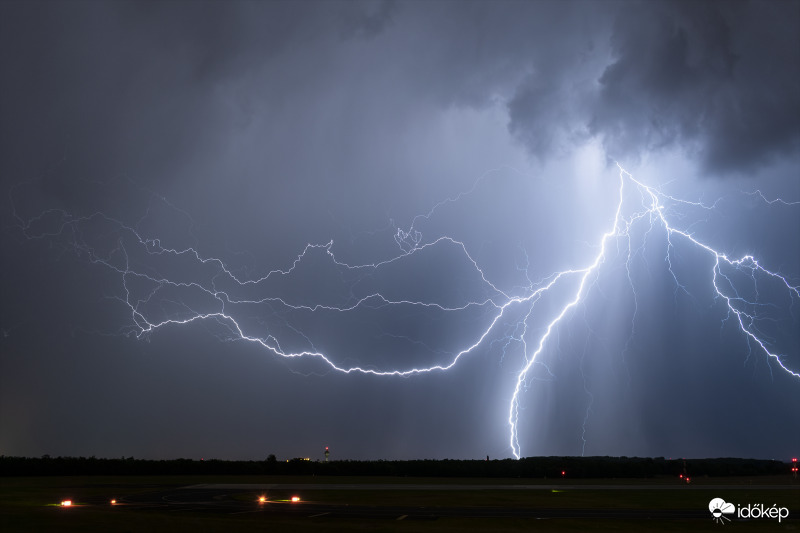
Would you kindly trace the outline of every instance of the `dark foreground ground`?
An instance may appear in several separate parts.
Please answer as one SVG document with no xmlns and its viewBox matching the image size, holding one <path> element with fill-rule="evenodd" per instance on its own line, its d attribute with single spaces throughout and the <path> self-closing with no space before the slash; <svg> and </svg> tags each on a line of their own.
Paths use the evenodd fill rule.
<svg viewBox="0 0 800 533">
<path fill-rule="evenodd" d="M 743 519 L 731 514 L 724 531 L 800 531 L 800 483 L 786 476 L 761 476 L 749 478 L 700 478 L 687 485 L 674 478 L 570 480 L 337 477 L 245 476 L 85 476 L 81 477 L 0 477 L 0 531 L 123 531 L 156 533 L 162 531 L 289 531 L 293 533 L 341 531 L 719 531 L 723 525 L 715 523 L 708 507 L 710 499 L 721 498 L 738 506 L 761 504 L 766 508 L 787 508 L 790 516 L 780 521 L 771 518 Z M 70 499 L 74 505 L 65 508 L 59 502 Z"/>
</svg>

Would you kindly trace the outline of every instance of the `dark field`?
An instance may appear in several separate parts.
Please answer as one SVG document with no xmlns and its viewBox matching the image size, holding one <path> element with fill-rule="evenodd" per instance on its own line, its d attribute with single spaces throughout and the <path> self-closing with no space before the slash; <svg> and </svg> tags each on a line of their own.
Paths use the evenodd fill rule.
<svg viewBox="0 0 800 533">
<path fill-rule="evenodd" d="M 60 477 L 0 477 L 0 531 L 26 531 L 236 531 L 264 530 L 301 532 L 360 531 L 720 531 L 708 509 L 708 502 L 716 496 L 738 504 L 763 503 L 765 507 L 787 507 L 791 514 L 779 524 L 777 519 L 742 520 L 734 517 L 726 531 L 800 531 L 800 484 L 786 476 L 700 478 L 687 485 L 670 478 L 613 480 L 509 479 L 281 476 L 68 476 Z M 72 499 L 72 507 L 61 507 L 60 501 Z M 298 496 L 302 500 L 292 504 L 290 497 Z M 257 501 L 261 495 L 268 499 L 264 504 Z"/>
</svg>

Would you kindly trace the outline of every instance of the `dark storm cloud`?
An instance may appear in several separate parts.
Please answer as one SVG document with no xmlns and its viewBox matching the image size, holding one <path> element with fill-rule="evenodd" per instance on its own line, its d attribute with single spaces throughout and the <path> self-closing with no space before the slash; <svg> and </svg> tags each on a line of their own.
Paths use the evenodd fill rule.
<svg viewBox="0 0 800 533">
<path fill-rule="evenodd" d="M 2 157 L 16 179 L 46 174 L 56 195 L 76 197 L 79 180 L 123 172 L 143 182 L 174 179 L 185 172 L 185 155 L 212 157 L 253 124 L 253 117 L 265 108 L 287 111 L 277 118 L 287 127 L 314 127 L 320 103 L 341 101 L 335 89 L 343 83 L 357 88 L 378 80 L 378 93 L 364 94 L 365 104 L 402 109 L 408 101 L 481 107 L 507 99 L 510 130 L 540 159 L 568 151 L 595 136 L 601 139 L 610 157 L 619 159 L 666 147 L 681 148 L 714 175 L 737 173 L 797 150 L 800 131 L 800 2 L 536 2 L 465 2 L 401 3 L 391 2 L 121 3 L 6 3 L 2 35 L 3 95 Z M 346 58 L 349 53 L 364 60 L 364 71 Z M 58 162 L 59 173 L 47 173 Z"/>
<path fill-rule="evenodd" d="M 11 182 L 36 177 L 42 179 L 45 190 L 73 204 L 85 195 L 80 183 L 124 174 L 145 185 L 177 179 L 183 183 L 194 181 L 187 173 L 186 159 L 213 157 L 226 149 L 231 137 L 246 128 L 260 101 L 280 110 L 300 87 L 314 86 L 313 73 L 322 68 L 324 54 L 314 57 L 320 46 L 351 36 L 372 36 L 390 19 L 391 9 L 380 8 L 374 13 L 363 4 L 262 2 L 231 4 L 216 2 L 189 4 L 178 2 L 55 2 L 9 3 L 3 5 L 2 39 L 3 89 L 2 158 L 5 166 L 4 179 Z M 242 84 L 255 78 L 254 89 L 241 89 Z"/>
<path fill-rule="evenodd" d="M 192 10 L 179 3 L 46 3 L 10 3 L 5 6 L 3 34 L 4 95 L 2 112 L 8 126 L 4 127 L 3 160 L 15 163 L 16 179 L 46 174 L 45 179 L 58 195 L 80 196 L 79 181 L 124 172 L 146 182 L 158 178 L 150 174 L 155 167 L 163 177 L 172 173 L 189 152 L 202 152 L 219 142 L 218 134 L 230 128 L 219 104 L 213 100 L 214 84 L 244 70 L 253 58 L 236 53 L 257 39 L 263 60 L 290 45 L 300 10 L 293 10 L 284 17 L 260 17 L 260 32 L 246 31 L 248 20 L 242 9 L 226 9 L 222 3 L 205 3 Z M 45 173 L 55 159 L 59 162 L 58 172 Z"/>
<path fill-rule="evenodd" d="M 705 168 L 714 173 L 746 172 L 776 156 L 797 149 L 800 138 L 800 37 L 800 4 L 780 2 L 729 3 L 683 2 L 670 5 L 673 9 L 632 10 L 623 12 L 618 19 L 611 42 L 616 61 L 607 68 L 600 79 L 600 103 L 591 126 L 593 131 L 605 133 L 608 147 L 613 152 L 637 145 L 644 149 L 672 143 L 682 144 L 692 151 L 694 145 Z"/>
<path fill-rule="evenodd" d="M 800 3 L 794 2 L 632 2 L 607 5 L 614 15 L 608 42 L 608 59 L 598 58 L 602 70 L 592 83 L 576 83 L 574 62 L 565 65 L 552 76 L 538 77 L 521 85 L 510 105 L 511 127 L 539 156 L 552 151 L 553 131 L 565 133 L 576 143 L 590 136 L 599 136 L 609 156 L 620 159 L 666 148 L 678 148 L 699 162 L 704 170 L 716 176 L 745 173 L 780 156 L 798 151 L 800 132 Z"/>
</svg>

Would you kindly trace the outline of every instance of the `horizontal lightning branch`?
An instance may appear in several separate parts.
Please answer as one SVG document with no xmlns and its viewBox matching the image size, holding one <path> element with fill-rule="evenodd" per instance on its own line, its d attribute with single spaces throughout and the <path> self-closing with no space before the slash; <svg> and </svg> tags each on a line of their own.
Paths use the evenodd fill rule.
<svg viewBox="0 0 800 533">
<path fill-rule="evenodd" d="M 639 181 L 619 165 L 618 198 L 607 228 L 597 241 L 595 256 L 587 260 L 582 268 L 561 270 L 517 290 L 518 295 L 490 281 L 463 242 L 444 235 L 424 244 L 422 234 L 413 226 L 418 219 L 430 219 L 439 206 L 456 201 L 476 188 L 439 203 L 425 215 L 416 216 L 408 230 L 398 229 L 394 237 L 401 253 L 383 261 L 353 265 L 338 259 L 333 250 L 333 241 L 323 244 L 307 244 L 286 269 L 274 269 L 259 277 L 244 280 L 220 258 L 203 256 L 195 247 L 178 248 L 165 246 L 159 238 L 148 238 L 137 228 L 100 212 L 78 218 L 63 210 L 49 210 L 27 220 L 13 213 L 23 234 L 30 239 L 65 238 L 68 248 L 118 276 L 122 292 L 118 299 L 127 307 L 131 322 L 129 331 L 141 338 L 165 327 L 212 320 L 226 326 L 231 339 L 256 344 L 284 359 L 309 358 L 319 360 L 332 371 L 380 376 L 404 376 L 448 370 L 487 341 L 493 342 L 503 336 L 496 332 L 505 319 L 518 323 L 505 345 L 514 340 L 522 347 L 524 362 L 516 377 L 508 409 L 509 441 L 512 454 L 519 459 L 521 452 L 519 433 L 520 399 L 532 372 L 558 328 L 567 323 L 572 310 L 588 297 L 589 291 L 607 261 L 612 243 L 627 253 L 626 267 L 629 281 L 634 228 L 643 228 L 647 235 L 660 231 L 666 238 L 665 262 L 678 290 L 687 291 L 673 269 L 672 259 L 676 245 L 689 246 L 708 256 L 707 281 L 744 337 L 789 375 L 800 379 L 799 371 L 790 367 L 759 328 L 761 302 L 741 295 L 731 274 L 744 275 L 755 285 L 760 278 L 777 282 L 793 301 L 800 298 L 800 287 L 776 271 L 768 270 L 751 254 L 735 259 L 696 238 L 687 228 L 678 228 L 670 218 L 670 205 L 712 210 L 717 206 L 677 199 Z M 438 363 L 420 366 L 345 365 L 339 357 L 315 348 L 310 338 L 288 319 L 282 318 L 290 329 L 308 342 L 307 349 L 286 349 L 289 343 L 264 323 L 264 330 L 254 334 L 253 327 L 243 325 L 247 315 L 236 311 L 243 306 L 270 306 L 274 318 L 289 313 L 351 313 L 381 309 L 407 309 L 449 314 L 470 311 L 482 311 L 483 324 Z M 291 297 L 277 295 L 274 289 L 295 276 L 303 263 L 322 254 L 330 267 L 359 279 L 390 267 L 401 268 L 421 254 L 438 249 L 450 250 L 479 278 L 484 297 L 454 304 L 416 298 L 391 298 L 378 289 L 356 296 L 352 290 L 344 303 L 293 301 Z M 118 237 L 113 246 L 93 245 L 86 229 L 94 225 L 113 228 Z M 180 275 L 160 273 L 159 260 L 178 261 L 192 265 L 193 274 Z M 549 317 L 534 307 L 547 293 L 563 299 Z M 794 204 L 779 199 L 770 201 L 757 192 L 768 203 Z M 164 316 L 157 316 L 153 308 L 159 308 Z M 172 312 L 163 311 L 172 304 Z"/>
</svg>

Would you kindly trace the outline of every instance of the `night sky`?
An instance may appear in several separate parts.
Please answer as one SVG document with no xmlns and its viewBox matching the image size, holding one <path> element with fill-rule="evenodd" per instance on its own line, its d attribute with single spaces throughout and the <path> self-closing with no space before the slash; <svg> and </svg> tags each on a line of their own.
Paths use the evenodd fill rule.
<svg viewBox="0 0 800 533">
<path fill-rule="evenodd" d="M 1 2 L 0 7 L 0 296 L 0 455 L 250 459 L 306 457 L 320 460 L 327 445 L 333 459 L 493 458 L 542 455 L 790 458 L 800 452 L 800 29 L 800 1 L 352 2 Z"/>
</svg>

